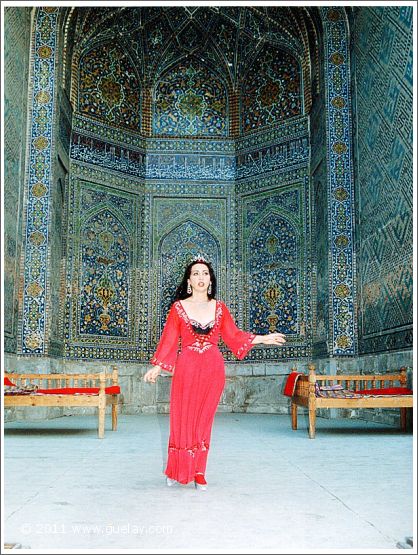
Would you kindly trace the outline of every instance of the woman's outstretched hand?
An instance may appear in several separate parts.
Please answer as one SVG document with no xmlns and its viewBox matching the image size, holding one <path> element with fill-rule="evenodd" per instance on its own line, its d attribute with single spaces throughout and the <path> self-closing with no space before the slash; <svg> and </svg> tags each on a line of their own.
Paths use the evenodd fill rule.
<svg viewBox="0 0 418 555">
<path fill-rule="evenodd" d="M 271 334 L 261 335 L 256 335 L 253 341 L 253 344 L 260 344 L 260 343 L 268 345 L 282 345 L 286 342 L 286 338 L 284 334 L 280 333 L 269 333 Z"/>
<path fill-rule="evenodd" d="M 147 371 L 144 376 L 143 378 L 144 382 L 156 383 L 156 378 L 160 375 L 161 371 L 161 367 L 159 366 L 154 366 L 154 367 Z"/>
</svg>

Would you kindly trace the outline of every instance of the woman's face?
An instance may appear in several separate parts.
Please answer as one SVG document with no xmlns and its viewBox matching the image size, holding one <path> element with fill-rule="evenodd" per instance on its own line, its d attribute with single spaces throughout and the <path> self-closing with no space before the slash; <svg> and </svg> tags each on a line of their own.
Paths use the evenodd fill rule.
<svg viewBox="0 0 418 555">
<path fill-rule="evenodd" d="M 196 290 L 198 292 L 206 292 L 210 282 L 210 275 L 208 267 L 204 264 L 198 263 L 192 266 L 190 274 L 188 281 L 191 284 L 192 290 Z"/>
</svg>

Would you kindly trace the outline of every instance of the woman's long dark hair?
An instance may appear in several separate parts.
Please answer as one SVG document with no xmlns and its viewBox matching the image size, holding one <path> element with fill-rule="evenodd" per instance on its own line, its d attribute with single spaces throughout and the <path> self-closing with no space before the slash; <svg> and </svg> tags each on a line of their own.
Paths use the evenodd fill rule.
<svg viewBox="0 0 418 555">
<path fill-rule="evenodd" d="M 209 299 L 215 298 L 217 290 L 217 282 L 215 274 L 213 269 L 210 263 L 202 260 L 197 260 L 189 263 L 185 269 L 184 273 L 183 278 L 180 284 L 177 288 L 175 295 L 174 300 L 182 300 L 188 298 L 192 294 L 187 292 L 188 280 L 190 278 L 192 267 L 197 264 L 202 264 L 206 265 L 209 271 L 211 283 L 211 292 L 212 293 L 208 294 Z"/>
</svg>

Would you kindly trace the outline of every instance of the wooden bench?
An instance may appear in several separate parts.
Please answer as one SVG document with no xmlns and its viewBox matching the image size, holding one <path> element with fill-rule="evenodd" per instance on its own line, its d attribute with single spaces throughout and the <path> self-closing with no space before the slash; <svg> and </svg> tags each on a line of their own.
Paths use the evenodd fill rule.
<svg viewBox="0 0 418 555">
<path fill-rule="evenodd" d="M 405 367 L 401 368 L 399 373 L 391 374 L 349 375 L 317 375 L 313 364 L 308 365 L 309 375 L 298 375 L 293 394 L 291 398 L 291 415 L 292 429 L 297 430 L 297 410 L 299 406 L 308 408 L 309 429 L 309 438 L 315 439 L 316 413 L 318 408 L 400 408 L 400 427 L 402 431 L 406 431 L 406 414 L 407 408 L 413 408 L 413 398 L 412 391 L 407 389 L 407 376 Z M 342 386 L 341 397 L 327 397 L 318 395 L 319 388 L 326 386 L 336 386 Z M 378 394 L 378 389 L 396 388 L 399 394 L 388 395 L 384 394 Z M 410 394 L 403 394 L 402 389 Z M 365 390 L 371 393 L 360 393 Z M 377 394 L 372 394 L 375 389 Z"/>
<path fill-rule="evenodd" d="M 5 380 L 9 380 L 16 386 L 20 388 L 30 390 L 31 386 L 38 386 L 36 392 L 20 394 L 12 393 L 7 394 L 5 385 L 4 407 L 24 407 L 28 406 L 57 407 L 98 407 L 98 436 L 101 440 L 104 436 L 106 406 L 111 405 L 112 423 L 112 430 L 117 430 L 118 404 L 118 396 L 120 389 L 118 382 L 118 369 L 114 366 L 111 372 L 69 374 L 5 373 Z"/>
</svg>

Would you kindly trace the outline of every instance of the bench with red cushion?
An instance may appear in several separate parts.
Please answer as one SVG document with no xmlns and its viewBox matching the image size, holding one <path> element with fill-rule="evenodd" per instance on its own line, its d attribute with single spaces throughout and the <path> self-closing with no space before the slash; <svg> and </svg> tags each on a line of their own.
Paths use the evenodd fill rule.
<svg viewBox="0 0 418 555">
<path fill-rule="evenodd" d="M 122 392 L 118 383 L 118 370 L 114 366 L 111 374 L 106 372 L 86 374 L 25 374 L 11 373 L 4 376 L 4 406 L 8 408 L 15 407 L 41 406 L 46 407 L 96 407 L 98 411 L 98 428 L 99 438 L 104 438 L 105 413 L 107 404 L 112 406 L 112 431 L 117 429 L 118 395 Z M 66 387 L 44 387 L 54 384 L 59 385 L 64 382 Z M 81 382 L 85 386 L 78 386 Z"/>
</svg>

